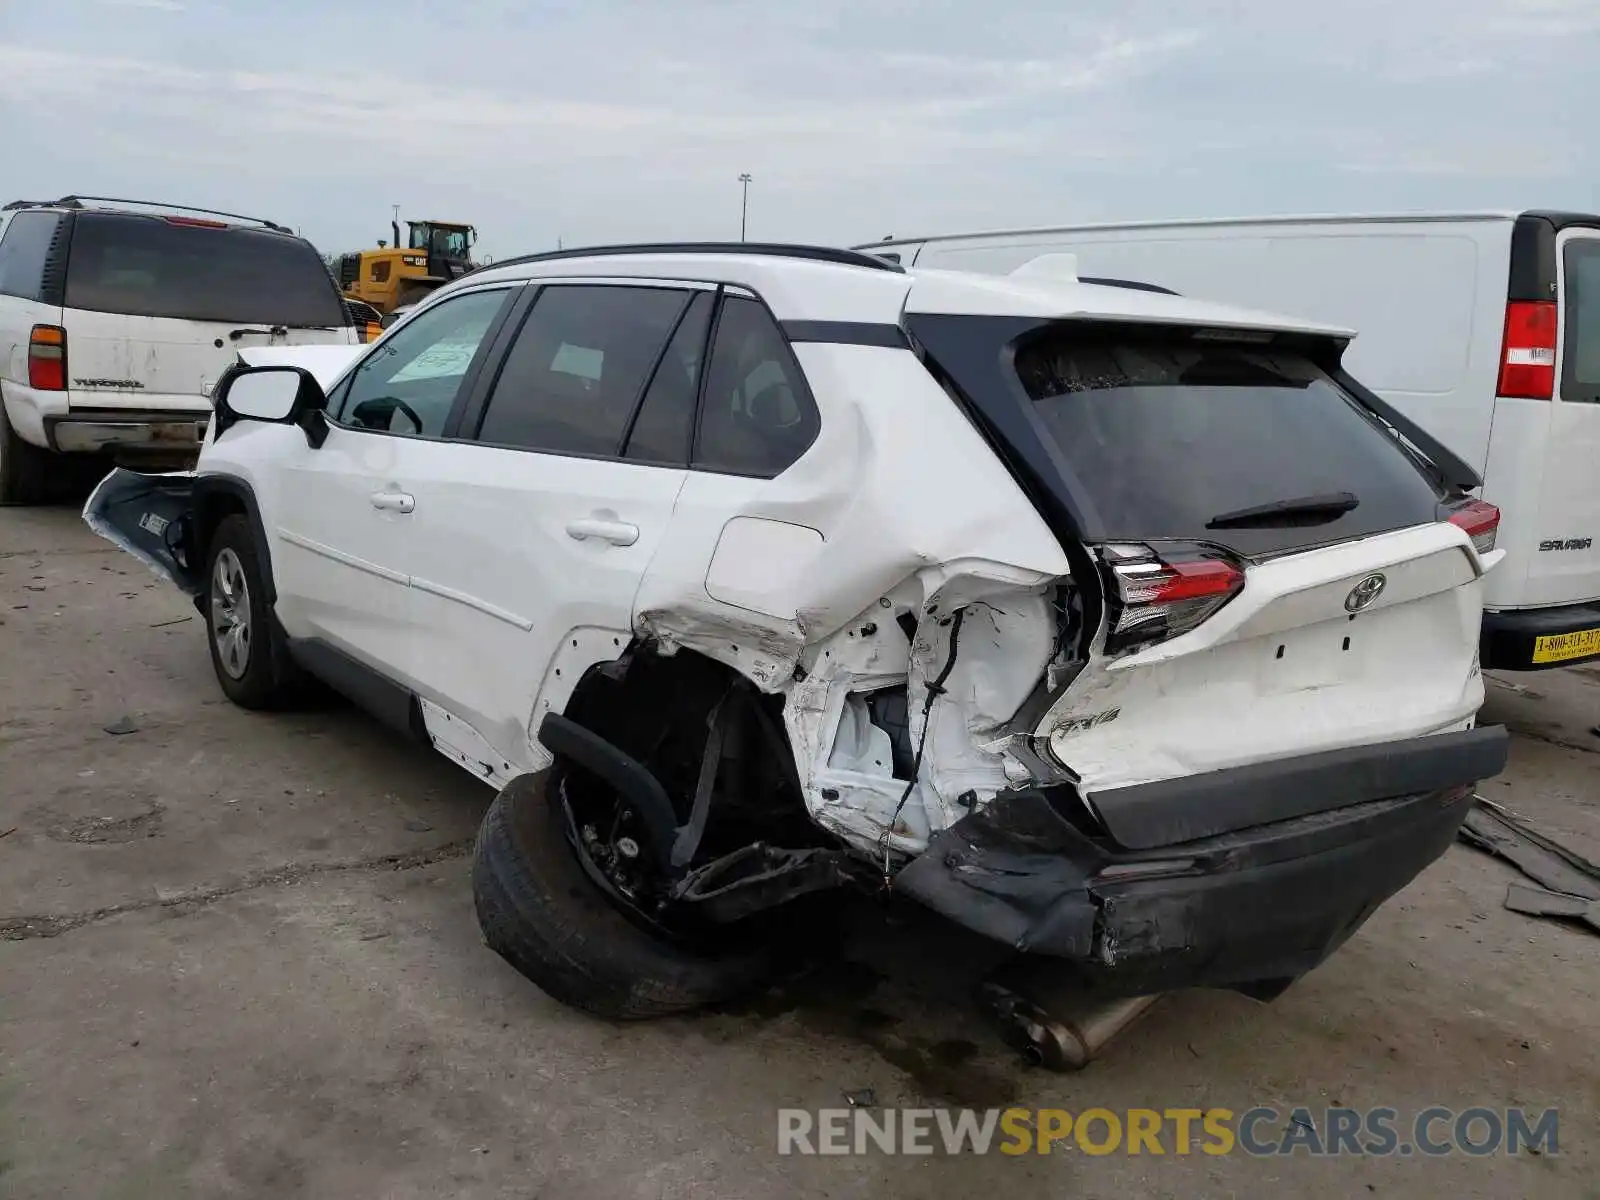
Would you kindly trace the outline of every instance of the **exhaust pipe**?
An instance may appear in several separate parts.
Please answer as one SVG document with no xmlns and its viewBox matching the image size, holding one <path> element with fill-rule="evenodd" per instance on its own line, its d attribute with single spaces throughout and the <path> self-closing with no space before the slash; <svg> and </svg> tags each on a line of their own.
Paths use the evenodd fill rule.
<svg viewBox="0 0 1600 1200">
<path fill-rule="evenodd" d="M 980 986 L 980 1002 L 999 1023 L 1002 1036 L 1034 1064 L 1059 1073 L 1082 1070 L 1101 1053 L 1106 1046 L 1154 1005 L 1160 994 L 1106 1000 L 1080 994 L 1075 997 L 1059 997 L 1047 1007 L 1003 982 L 990 980 Z"/>
</svg>

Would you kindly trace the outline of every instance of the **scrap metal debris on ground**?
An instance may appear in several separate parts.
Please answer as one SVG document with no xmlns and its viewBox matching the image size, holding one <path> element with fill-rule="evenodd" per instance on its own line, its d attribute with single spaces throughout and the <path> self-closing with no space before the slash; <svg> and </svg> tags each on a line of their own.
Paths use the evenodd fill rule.
<svg viewBox="0 0 1600 1200">
<path fill-rule="evenodd" d="M 1600 933 L 1600 901 L 1555 892 L 1529 884 L 1511 883 L 1504 905 L 1509 910 L 1532 915 L 1550 916 L 1585 922 Z"/>
<path fill-rule="evenodd" d="M 1586 923 L 1600 934 L 1600 867 L 1520 822 L 1501 807 L 1480 797 L 1461 828 L 1460 837 L 1466 843 L 1511 863 L 1542 888 L 1515 881 L 1509 886 L 1504 907 L 1525 914 L 1557 917 Z"/>
</svg>

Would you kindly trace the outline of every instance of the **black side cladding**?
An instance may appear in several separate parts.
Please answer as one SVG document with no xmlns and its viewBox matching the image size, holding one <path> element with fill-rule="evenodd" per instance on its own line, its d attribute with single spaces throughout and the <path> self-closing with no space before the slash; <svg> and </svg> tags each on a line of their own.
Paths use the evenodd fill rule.
<svg viewBox="0 0 1600 1200">
<path fill-rule="evenodd" d="M 638 806 L 641 816 L 650 829 L 649 844 L 665 877 L 674 880 L 683 874 L 683 868 L 673 862 L 671 851 L 679 833 L 677 815 L 663 786 L 642 764 L 587 728 L 564 716 L 551 713 L 545 716 L 539 728 L 539 739 L 549 750 L 601 779 Z"/>
</svg>

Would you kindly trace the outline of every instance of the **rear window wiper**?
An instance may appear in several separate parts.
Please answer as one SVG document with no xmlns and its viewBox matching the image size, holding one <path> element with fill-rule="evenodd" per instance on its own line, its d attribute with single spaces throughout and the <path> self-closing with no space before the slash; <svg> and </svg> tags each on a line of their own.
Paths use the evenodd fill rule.
<svg viewBox="0 0 1600 1200">
<path fill-rule="evenodd" d="M 1287 499 L 1227 512 L 1211 518 L 1206 525 L 1208 530 L 1303 523 L 1312 524 L 1332 520 L 1356 508 L 1360 502 L 1358 497 L 1347 490 Z"/>
</svg>

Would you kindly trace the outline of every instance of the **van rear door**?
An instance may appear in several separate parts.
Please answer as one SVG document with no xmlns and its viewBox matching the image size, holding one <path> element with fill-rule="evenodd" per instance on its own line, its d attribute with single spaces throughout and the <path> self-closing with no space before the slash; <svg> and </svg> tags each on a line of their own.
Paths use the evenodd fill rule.
<svg viewBox="0 0 1600 1200">
<path fill-rule="evenodd" d="M 1521 603 L 1528 606 L 1555 606 L 1600 600 L 1600 227 L 1565 229 L 1557 239 L 1558 283 L 1558 336 L 1548 440 L 1545 448 L 1537 525 L 1537 538 Z"/>
<path fill-rule="evenodd" d="M 288 233 L 190 218 L 85 211 L 76 215 L 68 256 L 62 323 L 67 330 L 69 399 L 71 408 L 208 411 L 210 388 L 242 350 L 254 346 L 353 342 L 354 332 L 328 269 L 309 243 Z"/>
</svg>

